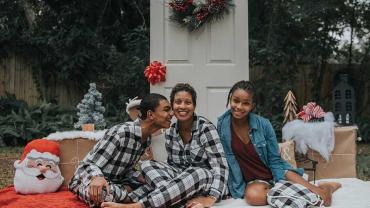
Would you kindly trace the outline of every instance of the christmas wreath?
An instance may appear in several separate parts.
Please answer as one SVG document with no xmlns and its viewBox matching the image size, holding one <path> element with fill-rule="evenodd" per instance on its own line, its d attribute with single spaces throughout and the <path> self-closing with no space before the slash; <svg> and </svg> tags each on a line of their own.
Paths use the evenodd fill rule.
<svg viewBox="0 0 370 208">
<path fill-rule="evenodd" d="M 234 6 L 231 0 L 208 0 L 204 1 L 184 0 L 170 0 L 169 6 L 172 12 L 170 16 L 170 20 L 175 22 L 185 27 L 190 31 L 193 31 L 198 29 L 206 23 L 211 23 L 215 21 L 219 20 L 223 18 L 225 13 L 228 14 L 230 8 Z"/>
</svg>

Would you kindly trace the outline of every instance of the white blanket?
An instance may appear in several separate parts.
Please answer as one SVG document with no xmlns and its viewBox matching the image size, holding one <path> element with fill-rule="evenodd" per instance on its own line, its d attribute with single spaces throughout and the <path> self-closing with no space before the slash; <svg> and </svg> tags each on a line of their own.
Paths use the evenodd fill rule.
<svg viewBox="0 0 370 208">
<path fill-rule="evenodd" d="M 324 179 L 316 181 L 316 183 L 322 181 L 333 181 L 338 182 L 342 184 L 342 188 L 338 189 L 333 195 L 332 208 L 370 208 L 370 182 L 366 182 L 355 178 L 344 178 L 340 179 Z M 244 208 L 251 207 L 266 208 L 270 206 L 251 206 L 246 203 L 243 199 L 227 199 L 229 200 L 224 200 L 214 206 L 214 208 Z"/>
<path fill-rule="evenodd" d="M 316 151 L 327 161 L 329 161 L 330 155 L 334 148 L 334 142 L 335 144 L 334 135 L 334 127 L 335 123 L 332 121 L 327 121 L 310 123 L 308 122 L 306 123 L 301 120 L 294 120 L 285 124 L 282 129 L 282 136 L 284 140 L 294 140 L 296 143 L 296 151 L 300 153 L 306 154 L 309 148 Z"/>
</svg>

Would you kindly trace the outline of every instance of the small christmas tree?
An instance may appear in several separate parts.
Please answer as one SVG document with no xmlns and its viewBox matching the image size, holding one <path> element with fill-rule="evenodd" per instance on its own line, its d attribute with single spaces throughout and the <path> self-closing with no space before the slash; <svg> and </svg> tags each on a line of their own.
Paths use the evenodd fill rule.
<svg viewBox="0 0 370 208">
<path fill-rule="evenodd" d="M 90 87 L 88 91 L 89 92 L 84 95 L 84 97 L 81 101 L 77 106 L 78 111 L 77 114 L 79 118 L 78 122 L 74 125 L 75 129 L 80 127 L 84 124 L 93 124 L 98 128 L 104 128 L 106 124 L 104 118 L 103 114 L 105 110 L 105 109 L 102 105 L 102 95 L 96 88 L 96 84 L 94 83 L 90 83 Z"/>
<path fill-rule="evenodd" d="M 289 90 L 285 98 L 284 99 L 285 104 L 284 109 L 284 120 L 283 122 L 284 124 L 295 119 L 296 117 L 297 110 L 297 106 L 296 99 L 292 91 Z"/>
</svg>

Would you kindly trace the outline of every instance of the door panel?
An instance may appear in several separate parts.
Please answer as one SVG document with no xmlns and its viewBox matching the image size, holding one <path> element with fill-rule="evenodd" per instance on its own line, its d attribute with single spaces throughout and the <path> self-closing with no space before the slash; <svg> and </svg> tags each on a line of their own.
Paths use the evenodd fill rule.
<svg viewBox="0 0 370 208">
<path fill-rule="evenodd" d="M 162 83 L 151 86 L 150 91 L 162 94 L 168 97 L 173 86 L 177 83 L 182 82 L 186 82 L 192 85 L 197 92 L 198 97 L 197 102 L 196 113 L 206 117 L 215 123 L 218 116 L 226 110 L 226 96 L 231 86 L 236 82 L 243 79 L 249 80 L 248 37 L 248 1 L 244 0 L 234 0 L 235 6 L 228 15 L 225 15 L 223 19 L 214 23 L 206 25 L 198 31 L 193 32 L 189 32 L 175 23 L 169 21 L 169 9 L 166 0 L 151 0 L 151 39 L 150 55 L 151 61 L 157 60 L 165 64 L 167 68 L 166 81 Z"/>
</svg>

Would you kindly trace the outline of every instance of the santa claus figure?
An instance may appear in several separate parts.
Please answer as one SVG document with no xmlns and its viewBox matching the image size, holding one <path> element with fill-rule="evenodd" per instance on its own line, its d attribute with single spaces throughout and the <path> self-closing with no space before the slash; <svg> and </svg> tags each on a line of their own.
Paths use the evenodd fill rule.
<svg viewBox="0 0 370 208">
<path fill-rule="evenodd" d="M 64 179 L 61 174 L 58 164 L 60 159 L 59 160 L 60 153 L 59 144 L 55 142 L 44 139 L 37 139 L 28 143 L 25 148 L 20 160 L 15 161 L 14 166 L 16 168 L 15 172 L 14 183 L 14 187 L 16 192 L 22 194 L 33 194 L 54 192 L 58 190 L 62 183 Z"/>
</svg>

